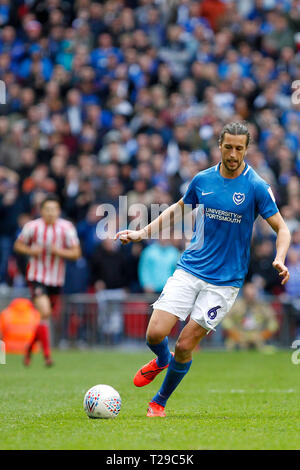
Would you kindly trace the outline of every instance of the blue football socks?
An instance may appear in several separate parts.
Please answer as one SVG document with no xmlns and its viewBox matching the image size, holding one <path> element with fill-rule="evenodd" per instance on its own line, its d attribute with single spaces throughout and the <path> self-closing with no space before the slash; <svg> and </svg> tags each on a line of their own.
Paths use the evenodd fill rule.
<svg viewBox="0 0 300 470">
<path fill-rule="evenodd" d="M 168 399 L 173 392 L 187 373 L 189 371 L 192 361 L 185 363 L 180 363 L 175 361 L 174 357 L 172 357 L 164 380 L 160 389 L 156 395 L 155 395 L 151 401 L 153 401 L 162 406 L 165 406 Z"/>
<path fill-rule="evenodd" d="M 168 345 L 168 339 L 166 336 L 163 341 L 161 343 L 153 345 L 147 342 L 147 346 L 157 355 L 157 363 L 158 367 L 163 367 L 170 363 L 171 355 Z"/>
</svg>

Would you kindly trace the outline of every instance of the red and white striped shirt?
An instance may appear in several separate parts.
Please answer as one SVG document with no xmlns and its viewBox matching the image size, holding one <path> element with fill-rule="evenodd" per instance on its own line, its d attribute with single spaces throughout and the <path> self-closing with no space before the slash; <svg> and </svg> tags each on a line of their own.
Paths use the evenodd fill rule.
<svg viewBox="0 0 300 470">
<path fill-rule="evenodd" d="M 76 230 L 72 223 L 64 219 L 59 218 L 53 225 L 47 225 L 41 217 L 25 224 L 18 238 L 22 242 L 29 246 L 38 245 L 44 248 L 42 254 L 38 256 L 29 258 L 26 274 L 27 281 L 35 281 L 48 286 L 63 286 L 65 278 L 65 260 L 62 258 L 49 252 L 49 248 L 54 245 L 58 248 L 70 248 L 80 244 L 79 242 Z"/>
</svg>

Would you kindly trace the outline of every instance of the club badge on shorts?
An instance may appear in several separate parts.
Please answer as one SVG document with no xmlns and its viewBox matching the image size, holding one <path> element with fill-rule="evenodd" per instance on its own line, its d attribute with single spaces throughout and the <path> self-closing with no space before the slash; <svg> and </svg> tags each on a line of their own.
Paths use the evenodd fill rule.
<svg viewBox="0 0 300 470">
<path fill-rule="evenodd" d="M 213 320 L 216 318 L 217 314 L 217 310 L 221 308 L 221 306 L 217 306 L 212 308 L 207 312 L 208 319 L 209 317 L 212 321 Z"/>
</svg>

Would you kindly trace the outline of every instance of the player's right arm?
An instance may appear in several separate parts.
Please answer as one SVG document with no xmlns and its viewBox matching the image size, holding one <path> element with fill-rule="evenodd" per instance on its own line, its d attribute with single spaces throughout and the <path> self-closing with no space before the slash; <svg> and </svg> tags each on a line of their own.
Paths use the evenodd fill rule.
<svg viewBox="0 0 300 470">
<path fill-rule="evenodd" d="M 22 241 L 17 239 L 15 242 L 14 247 L 14 251 L 15 251 L 20 254 L 30 256 L 38 256 L 42 253 L 43 249 L 44 248 L 38 245 L 34 245 L 30 246 L 26 244 L 26 243 Z"/>
<path fill-rule="evenodd" d="M 185 205 L 183 199 L 181 199 L 172 205 L 164 211 L 155 219 L 149 224 L 140 230 L 124 230 L 117 233 L 114 238 L 115 240 L 120 239 L 122 244 L 126 244 L 130 242 L 139 242 L 145 239 L 151 238 L 154 235 L 162 233 L 163 229 L 172 229 L 178 220 L 182 220 Z"/>
<path fill-rule="evenodd" d="M 36 244 L 32 244 L 31 242 L 32 238 L 32 227 L 31 223 L 26 223 L 28 224 L 25 224 L 22 230 L 14 244 L 14 251 L 15 251 L 20 254 L 28 256 L 39 256 L 41 253 L 42 255 L 43 247 Z"/>
</svg>

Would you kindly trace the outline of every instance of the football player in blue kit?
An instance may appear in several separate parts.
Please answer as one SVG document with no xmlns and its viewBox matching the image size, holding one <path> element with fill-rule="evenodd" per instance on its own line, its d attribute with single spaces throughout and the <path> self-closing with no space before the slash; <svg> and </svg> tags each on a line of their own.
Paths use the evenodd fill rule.
<svg viewBox="0 0 300 470">
<path fill-rule="evenodd" d="M 271 188 L 244 160 L 250 139 L 249 131 L 244 123 L 234 122 L 224 126 L 219 139 L 221 158 L 220 163 L 197 174 L 191 182 L 183 198 L 168 208 L 147 226 L 138 231 L 124 230 L 116 235 L 115 239 L 120 239 L 123 244 L 140 241 L 161 232 L 163 227 L 173 227 L 178 213 L 182 215 L 186 206 L 191 209 L 198 208 L 195 231 L 190 245 L 183 253 L 172 276 L 168 280 L 161 295 L 153 305 L 154 309 L 146 333 L 147 344 L 157 357 L 139 369 L 134 378 L 134 384 L 139 387 L 149 384 L 162 370 L 168 369 L 160 389 L 148 405 L 147 417 L 165 417 L 165 408 L 167 400 L 189 370 L 192 362 L 192 352 L 201 340 L 209 331 L 214 330 L 231 308 L 243 283 L 248 269 L 252 231 L 254 222 L 258 215 L 262 216 L 277 234 L 276 243 L 276 255 L 272 265 L 282 278 L 282 285 L 288 281 L 289 275 L 285 260 L 290 242 L 290 233 L 277 207 Z M 178 320 L 184 321 L 189 315 L 190 319 L 181 332 L 177 341 L 174 354 L 170 352 L 168 345 L 168 336 Z"/>
</svg>

